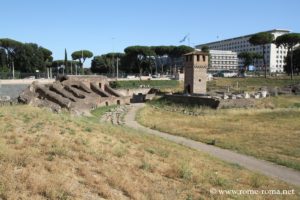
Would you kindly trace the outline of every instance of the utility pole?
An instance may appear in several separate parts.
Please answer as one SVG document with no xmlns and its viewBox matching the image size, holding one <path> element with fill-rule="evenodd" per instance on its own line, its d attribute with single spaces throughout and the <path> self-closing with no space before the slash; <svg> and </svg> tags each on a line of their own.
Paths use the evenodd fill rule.
<svg viewBox="0 0 300 200">
<path fill-rule="evenodd" d="M 114 46 L 114 42 L 115 38 L 113 36 L 112 41 L 112 51 L 113 49 L 112 56 L 112 62 L 113 76 L 114 78 L 116 76 L 115 63 L 114 56 L 115 52 L 114 54 L 115 51 Z"/>
<path fill-rule="evenodd" d="M 14 61 L 12 61 L 12 67 L 13 79 L 15 79 L 15 74 L 14 65 Z"/>
<path fill-rule="evenodd" d="M 118 67 L 119 61 L 118 63 L 119 59 L 117 56 L 117 61 L 116 68 L 117 68 L 116 72 L 117 74 L 116 78 L 118 81 Z"/>
<path fill-rule="evenodd" d="M 83 64 L 83 49 L 82 52 L 82 56 L 81 67 L 80 72 L 81 70 L 80 74 L 84 75 Z"/>
<path fill-rule="evenodd" d="M 71 59 L 71 75 L 73 75 L 73 68 L 72 70 L 73 66 L 73 61 Z"/>
</svg>

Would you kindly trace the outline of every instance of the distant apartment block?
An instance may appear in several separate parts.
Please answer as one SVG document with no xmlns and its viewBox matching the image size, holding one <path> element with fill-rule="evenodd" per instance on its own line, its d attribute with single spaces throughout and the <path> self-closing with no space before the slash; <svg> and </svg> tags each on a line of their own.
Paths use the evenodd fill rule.
<svg viewBox="0 0 300 200">
<path fill-rule="evenodd" d="M 262 47 L 258 46 L 251 45 L 248 40 L 253 34 L 222 40 L 204 44 L 197 45 L 195 48 L 200 49 L 204 46 L 208 46 L 210 50 L 215 50 L 232 51 L 237 53 L 244 52 L 254 52 L 262 54 Z M 269 72 L 283 72 L 284 61 L 287 54 L 287 48 L 281 47 L 281 46 L 277 48 L 275 44 L 267 44 L 265 50 L 266 66 Z M 289 30 L 273 29 L 275 30 L 265 31 L 272 33 L 276 39 L 279 36 L 290 32 Z M 254 62 L 254 66 L 256 66 L 256 70 L 264 71 L 263 64 L 263 60 L 261 59 Z M 240 60 L 238 62 L 238 66 L 242 66 L 244 61 Z M 221 62 L 216 60 L 215 62 Z M 222 61 L 225 62 L 226 60 Z M 216 64 L 218 63 L 213 63 Z"/>
<path fill-rule="evenodd" d="M 232 51 L 214 50 L 209 50 L 210 56 L 209 68 L 207 69 L 210 71 L 220 71 L 224 70 L 237 71 L 238 69 L 238 58 L 237 53 Z"/>
</svg>

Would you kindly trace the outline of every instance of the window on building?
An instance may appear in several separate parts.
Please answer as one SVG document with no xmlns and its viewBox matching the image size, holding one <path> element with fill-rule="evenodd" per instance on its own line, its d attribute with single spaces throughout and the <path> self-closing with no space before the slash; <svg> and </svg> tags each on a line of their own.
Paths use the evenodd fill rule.
<svg viewBox="0 0 300 200">
<path fill-rule="evenodd" d="M 197 55 L 197 61 L 200 61 L 200 55 Z"/>
</svg>

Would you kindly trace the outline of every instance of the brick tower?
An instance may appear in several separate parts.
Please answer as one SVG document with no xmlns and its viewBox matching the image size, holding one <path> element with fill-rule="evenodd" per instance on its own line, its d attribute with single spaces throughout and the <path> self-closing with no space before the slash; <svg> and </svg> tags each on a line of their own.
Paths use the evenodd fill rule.
<svg viewBox="0 0 300 200">
<path fill-rule="evenodd" d="M 185 56 L 184 57 L 184 84 L 185 92 L 191 94 L 205 94 L 206 92 L 207 73 L 208 63 L 208 53 L 207 53 L 200 51 L 194 51 L 183 55 Z"/>
</svg>

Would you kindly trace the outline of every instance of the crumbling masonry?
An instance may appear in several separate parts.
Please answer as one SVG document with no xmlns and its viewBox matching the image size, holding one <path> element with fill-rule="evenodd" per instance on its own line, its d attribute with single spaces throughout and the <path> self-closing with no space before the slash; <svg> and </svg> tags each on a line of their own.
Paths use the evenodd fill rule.
<svg viewBox="0 0 300 200">
<path fill-rule="evenodd" d="M 19 97 L 19 101 L 28 104 L 41 107 L 47 107 L 54 111 L 59 112 L 63 109 L 66 109 L 75 114 L 81 115 L 82 114 L 88 114 L 89 111 L 101 106 L 105 106 L 117 104 L 130 104 L 130 97 L 126 97 L 119 93 L 115 90 L 110 87 L 106 76 L 63 76 L 56 81 L 52 84 L 42 85 L 37 82 L 33 82 L 25 91 L 21 93 Z"/>
</svg>

